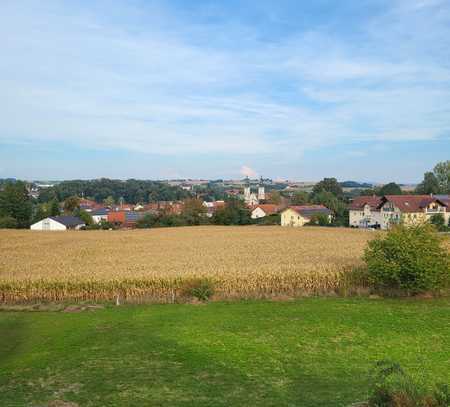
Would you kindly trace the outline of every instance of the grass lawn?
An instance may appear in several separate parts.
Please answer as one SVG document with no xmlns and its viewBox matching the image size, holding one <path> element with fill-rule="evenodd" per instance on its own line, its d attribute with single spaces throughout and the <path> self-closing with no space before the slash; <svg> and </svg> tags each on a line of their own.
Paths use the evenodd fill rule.
<svg viewBox="0 0 450 407">
<path fill-rule="evenodd" d="M 112 307 L 94 311 L 74 313 L 54 312 L 0 312 L 0 406 L 287 406 L 345 406 L 364 399 L 367 385 L 367 372 L 374 361 L 386 358 L 397 360 L 411 373 L 422 376 L 424 380 L 450 382 L 450 300 L 386 300 L 309 298 L 290 302 L 262 302 L 212 303 L 205 305 L 161 305 Z"/>
</svg>

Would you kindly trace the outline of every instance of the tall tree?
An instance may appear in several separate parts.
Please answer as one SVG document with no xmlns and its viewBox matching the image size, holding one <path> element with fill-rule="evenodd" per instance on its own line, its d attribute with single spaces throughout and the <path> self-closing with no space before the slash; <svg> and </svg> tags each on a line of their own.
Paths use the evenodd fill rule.
<svg viewBox="0 0 450 407">
<path fill-rule="evenodd" d="M 450 194 L 450 160 L 446 160 L 448 161 L 438 163 L 434 168 L 434 174 L 438 182 L 439 186 L 439 192 L 445 194 Z"/>
<path fill-rule="evenodd" d="M 0 192 L 0 217 L 9 217 L 15 219 L 19 228 L 27 228 L 30 224 L 32 212 L 32 205 L 25 182 L 20 181 L 15 182 L 8 182 L 4 187 L 3 191 Z"/>
<path fill-rule="evenodd" d="M 307 204 L 310 200 L 309 194 L 305 191 L 298 191 L 293 194 L 291 201 L 293 205 L 302 205 Z"/>
<path fill-rule="evenodd" d="M 67 212 L 71 213 L 78 209 L 80 204 L 80 199 L 76 196 L 72 196 L 68 198 L 67 198 L 64 203 L 64 210 Z"/>
<path fill-rule="evenodd" d="M 336 178 L 324 178 L 323 180 L 314 185 L 313 190 L 313 194 L 317 194 L 323 191 L 332 193 L 333 194 L 337 197 L 342 197 L 343 193 L 342 187 L 341 187 Z"/>
<path fill-rule="evenodd" d="M 378 195 L 382 196 L 387 195 L 401 195 L 402 191 L 399 185 L 394 182 L 392 182 L 382 186 L 378 191 Z"/>
<path fill-rule="evenodd" d="M 424 179 L 416 188 L 416 193 L 421 194 L 438 194 L 441 190 L 438 179 L 437 178 L 433 172 L 426 172 L 424 175 Z"/>
<path fill-rule="evenodd" d="M 182 214 L 188 225 L 197 225 L 201 223 L 205 218 L 206 208 L 203 204 L 203 200 L 193 198 L 192 199 L 188 199 L 184 201 L 184 206 Z"/>
</svg>

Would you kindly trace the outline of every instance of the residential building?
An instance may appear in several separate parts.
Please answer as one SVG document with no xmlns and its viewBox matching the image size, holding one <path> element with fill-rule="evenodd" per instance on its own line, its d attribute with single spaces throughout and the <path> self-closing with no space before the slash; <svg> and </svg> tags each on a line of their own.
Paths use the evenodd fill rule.
<svg viewBox="0 0 450 407">
<path fill-rule="evenodd" d="M 272 204 L 260 204 L 256 206 L 251 210 L 251 218 L 254 219 L 262 218 L 268 216 L 276 214 L 279 212 L 280 208 L 278 205 Z"/>
<path fill-rule="evenodd" d="M 322 205 L 304 205 L 302 206 L 290 206 L 285 209 L 281 212 L 281 226 L 299 227 L 303 226 L 307 223 L 315 216 L 320 215 L 326 215 L 331 222 L 332 217 L 332 213 L 329 209 Z"/>
<path fill-rule="evenodd" d="M 110 211 L 110 209 L 108 208 L 101 208 L 97 209 L 94 209 L 90 214 L 95 224 L 96 223 L 97 224 L 101 222 L 102 221 L 107 221 L 108 219 L 108 214 Z"/>
<path fill-rule="evenodd" d="M 351 203 L 349 207 L 349 226 L 352 227 L 365 228 L 372 227 L 377 228 L 381 227 L 381 223 L 380 212 L 378 207 L 381 203 L 381 197 L 375 196 L 359 196 L 354 199 Z"/>
<path fill-rule="evenodd" d="M 430 220 L 431 216 L 435 214 L 442 214 L 447 225 L 450 217 L 448 198 L 446 195 L 441 196 L 425 195 L 387 195 L 382 197 L 368 196 L 356 197 L 349 207 L 349 226 L 364 228 L 370 227 L 383 229 L 387 229 L 392 225 L 402 222 L 407 225 L 425 222 Z"/>
<path fill-rule="evenodd" d="M 203 202 L 203 206 L 206 207 L 206 216 L 210 218 L 211 218 L 218 209 L 225 207 L 225 201 L 221 200 L 217 201 L 209 202 Z"/>
<path fill-rule="evenodd" d="M 110 211 L 107 215 L 107 221 L 118 226 L 127 228 L 131 228 L 135 226 L 137 221 L 146 213 L 142 212 L 139 212 L 127 210 L 123 210 L 121 211 Z"/>
<path fill-rule="evenodd" d="M 380 221 L 381 229 L 387 229 L 392 225 L 402 222 L 406 225 L 411 225 L 429 221 L 431 217 L 436 214 L 442 214 L 447 225 L 448 224 L 450 216 L 447 204 L 442 200 L 432 195 L 388 195 L 383 197 L 378 207 L 380 214 Z"/>
<path fill-rule="evenodd" d="M 49 217 L 42 220 L 31 225 L 30 228 L 31 230 L 44 231 L 63 231 L 71 229 L 78 230 L 86 225 L 80 218 L 72 216 L 55 216 L 53 217 Z"/>
</svg>

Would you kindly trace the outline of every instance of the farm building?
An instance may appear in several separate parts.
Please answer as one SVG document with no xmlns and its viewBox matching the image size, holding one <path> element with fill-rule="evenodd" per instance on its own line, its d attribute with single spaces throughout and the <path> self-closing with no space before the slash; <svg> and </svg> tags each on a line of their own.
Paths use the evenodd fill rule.
<svg viewBox="0 0 450 407">
<path fill-rule="evenodd" d="M 262 218 L 268 216 L 273 215 L 278 213 L 280 209 L 278 205 L 272 204 L 260 204 L 258 205 L 252 209 L 251 214 L 251 218 L 254 219 Z"/>
<path fill-rule="evenodd" d="M 281 212 L 281 226 L 286 226 L 299 227 L 303 226 L 311 220 L 314 216 L 321 215 L 326 215 L 331 222 L 332 217 L 332 213 L 329 209 L 322 205 L 304 205 L 302 206 L 290 206 Z"/>
<path fill-rule="evenodd" d="M 80 218 L 72 216 L 55 216 L 53 217 L 49 217 L 42 220 L 31 225 L 30 228 L 31 230 L 50 231 L 62 231 L 66 230 L 71 229 L 77 230 L 87 225 L 83 222 Z"/>
<path fill-rule="evenodd" d="M 382 229 L 387 229 L 392 225 L 402 222 L 407 225 L 429 221 L 432 215 L 437 214 L 442 214 L 447 225 L 450 219 L 450 212 L 448 208 L 448 199 L 446 202 L 445 196 L 419 195 L 388 195 L 381 197 L 357 197 L 351 204 L 349 208 L 349 225 L 355 227 L 376 227 Z"/>
</svg>

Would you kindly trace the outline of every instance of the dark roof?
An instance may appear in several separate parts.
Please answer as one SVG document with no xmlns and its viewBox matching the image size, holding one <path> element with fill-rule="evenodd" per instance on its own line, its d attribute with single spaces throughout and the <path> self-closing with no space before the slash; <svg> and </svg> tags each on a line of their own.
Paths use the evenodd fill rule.
<svg viewBox="0 0 450 407">
<path fill-rule="evenodd" d="M 417 212 L 421 212 L 425 208 L 432 202 L 438 202 L 444 206 L 448 206 L 444 201 L 433 196 L 427 195 L 385 195 L 380 203 L 379 208 L 386 202 L 392 202 L 401 212 L 412 213 Z"/>
<path fill-rule="evenodd" d="M 437 194 L 433 197 L 444 203 L 448 206 L 450 205 L 450 195 L 444 195 L 440 194 L 440 195 Z"/>
<path fill-rule="evenodd" d="M 303 205 L 301 206 L 291 206 L 287 207 L 295 211 L 305 218 L 309 218 L 315 215 L 322 214 L 329 215 L 333 214 L 331 210 L 322 205 Z"/>
<path fill-rule="evenodd" d="M 350 211 L 351 210 L 362 210 L 367 203 L 369 205 L 371 210 L 375 210 L 381 202 L 382 198 L 377 196 L 358 196 L 360 197 L 355 197 L 349 206 Z"/>
<path fill-rule="evenodd" d="M 93 216 L 98 215 L 96 216 L 103 215 L 107 215 L 110 211 L 110 209 L 106 208 L 101 208 L 93 210 L 90 214 Z"/>
<path fill-rule="evenodd" d="M 54 216 L 49 218 L 51 219 L 66 226 L 66 227 L 70 227 L 72 226 L 74 227 L 79 225 L 83 225 L 86 223 L 79 218 L 74 216 Z"/>
</svg>

